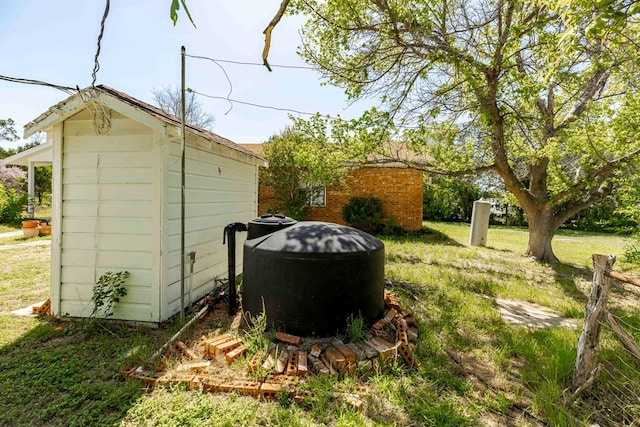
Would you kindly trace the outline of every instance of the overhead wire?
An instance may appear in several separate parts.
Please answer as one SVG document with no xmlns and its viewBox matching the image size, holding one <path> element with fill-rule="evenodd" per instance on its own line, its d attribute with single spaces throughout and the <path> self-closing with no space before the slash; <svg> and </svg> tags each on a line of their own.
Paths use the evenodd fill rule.
<svg viewBox="0 0 640 427">
<path fill-rule="evenodd" d="M 91 86 L 95 88 L 95 83 L 97 78 L 97 74 L 100 68 L 99 57 L 101 49 L 101 42 L 104 34 L 105 24 L 107 18 L 109 13 L 110 5 L 110 0 L 106 0 L 104 13 L 102 19 L 101 18 L 100 31 L 97 40 L 97 47 L 94 59 L 94 67 L 92 73 L 92 81 Z"/>
<path fill-rule="evenodd" d="M 294 109 L 281 107 L 277 107 L 273 106 L 238 100 L 227 97 L 210 95 L 195 90 L 191 88 L 188 88 L 187 91 L 194 93 L 201 96 L 209 98 L 214 99 L 226 100 L 232 103 L 236 103 L 250 106 L 259 108 L 290 112 L 293 113 L 312 116 L 321 113 L 317 112 L 315 113 L 302 111 Z M 345 120 L 340 117 L 333 116 L 327 115 L 323 116 L 333 119 L 340 120 Z"/>
<path fill-rule="evenodd" d="M 219 59 L 198 55 L 192 55 L 186 54 L 186 56 L 191 58 L 198 59 L 208 60 L 213 62 L 226 63 L 238 65 L 242 65 L 255 66 L 263 67 L 265 65 L 261 63 L 251 62 L 247 62 L 225 59 Z M 315 70 L 315 68 L 310 66 L 284 65 L 280 64 L 269 64 L 273 68 L 294 69 L 311 70 Z"/>
<path fill-rule="evenodd" d="M 0 75 L 0 80 L 16 83 L 35 85 L 49 87 L 57 89 L 71 95 L 77 92 L 79 89 L 67 86 L 59 85 L 39 80 L 23 78 L 13 77 L 8 76 Z"/>
</svg>

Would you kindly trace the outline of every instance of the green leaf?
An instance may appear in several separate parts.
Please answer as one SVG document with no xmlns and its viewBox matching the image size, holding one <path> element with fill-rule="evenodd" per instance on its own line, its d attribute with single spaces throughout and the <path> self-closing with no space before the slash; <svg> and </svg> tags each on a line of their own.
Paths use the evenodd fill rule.
<svg viewBox="0 0 640 427">
<path fill-rule="evenodd" d="M 181 4 L 184 9 L 185 13 L 186 13 L 188 18 L 194 27 L 197 28 L 191 15 L 186 4 L 186 0 L 172 0 L 170 8 L 170 18 L 172 21 L 174 26 L 176 25 L 178 18 L 178 12 Z"/>
</svg>

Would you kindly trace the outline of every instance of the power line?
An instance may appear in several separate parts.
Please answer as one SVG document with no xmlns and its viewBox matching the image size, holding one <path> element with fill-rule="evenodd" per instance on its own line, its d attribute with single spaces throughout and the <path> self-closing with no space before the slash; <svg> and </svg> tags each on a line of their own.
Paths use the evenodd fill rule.
<svg viewBox="0 0 640 427">
<path fill-rule="evenodd" d="M 192 92 L 198 95 L 213 99 L 225 100 L 232 103 L 236 103 L 255 107 L 280 111 L 292 112 L 297 114 L 313 116 L 314 115 L 319 114 L 319 112 L 314 113 L 297 110 L 288 108 L 278 107 L 266 105 L 243 101 L 232 99 L 228 97 L 208 95 L 189 88 L 187 91 Z M 326 115 L 326 117 L 333 119 L 340 120 L 345 120 L 340 117 L 333 117 L 335 116 Z"/>
<path fill-rule="evenodd" d="M 91 86 L 95 88 L 95 83 L 97 78 L 97 74 L 100 68 L 99 60 L 99 56 L 101 49 L 101 41 L 103 37 L 105 26 L 106 19 L 109 13 L 110 5 L 110 0 L 106 0 L 105 9 L 101 21 L 100 28 L 100 32 L 98 36 L 96 53 L 94 59 L 94 67 L 92 73 L 92 82 Z"/>
<path fill-rule="evenodd" d="M 247 62 L 224 59 L 217 59 L 203 56 L 186 54 L 187 57 L 198 59 L 208 60 L 214 62 L 228 63 L 231 64 L 242 65 L 257 66 L 262 67 L 265 65 L 261 63 Z M 278 68 L 291 69 L 315 70 L 315 68 L 308 66 L 284 65 L 270 64 L 271 67 L 276 67 Z"/>
<path fill-rule="evenodd" d="M 8 76 L 0 75 L 0 80 L 9 81 L 9 82 L 25 84 L 35 85 L 55 88 L 64 92 L 71 95 L 79 91 L 78 89 L 66 86 L 59 85 L 38 80 L 22 78 L 12 77 Z"/>
</svg>

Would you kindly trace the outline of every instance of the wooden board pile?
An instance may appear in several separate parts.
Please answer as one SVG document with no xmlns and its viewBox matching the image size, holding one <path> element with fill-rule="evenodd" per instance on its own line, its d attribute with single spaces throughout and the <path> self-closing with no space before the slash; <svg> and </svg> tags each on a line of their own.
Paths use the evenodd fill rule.
<svg viewBox="0 0 640 427">
<path fill-rule="evenodd" d="M 122 372 L 128 376 L 144 380 L 150 386 L 176 384 L 184 384 L 187 388 L 213 392 L 233 392 L 273 400 L 282 392 L 291 394 L 297 402 L 305 397 L 295 392 L 295 387 L 300 379 L 313 374 L 341 375 L 354 373 L 379 372 L 387 362 L 401 358 L 408 366 L 415 368 L 417 364 L 413 354 L 414 345 L 417 340 L 417 325 L 411 313 L 401 308 L 397 296 L 385 290 L 385 316 L 376 322 L 363 341 L 346 343 L 336 339 L 305 339 L 301 337 L 281 332 L 276 332 L 276 342 L 271 342 L 266 350 L 257 353 L 247 360 L 245 374 L 233 371 L 235 377 L 221 374 L 221 365 L 230 364 L 246 354 L 247 349 L 242 340 L 236 334 L 229 332 L 210 337 L 201 337 L 192 350 L 179 340 L 173 345 L 188 361 L 170 372 L 152 373 L 139 368 Z M 358 396 L 345 394 L 357 408 Z"/>
</svg>

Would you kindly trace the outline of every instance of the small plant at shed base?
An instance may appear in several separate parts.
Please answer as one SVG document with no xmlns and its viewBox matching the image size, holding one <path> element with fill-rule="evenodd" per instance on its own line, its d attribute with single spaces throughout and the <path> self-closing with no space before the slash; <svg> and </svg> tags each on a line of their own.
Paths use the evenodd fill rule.
<svg viewBox="0 0 640 427">
<path fill-rule="evenodd" d="M 112 272 L 108 271 L 101 276 L 93 288 L 92 301 L 94 305 L 93 310 L 90 317 L 95 317 L 102 312 L 105 318 L 109 317 L 113 315 L 113 308 L 114 304 L 119 303 L 121 298 L 127 295 L 127 290 L 124 285 L 125 280 L 129 275 L 129 271 Z"/>
<path fill-rule="evenodd" d="M 356 315 L 355 317 L 352 313 L 347 320 L 346 338 L 347 338 L 349 342 L 359 342 L 364 340 L 366 333 L 365 321 L 361 314 Z"/>
<path fill-rule="evenodd" d="M 262 312 L 252 317 L 249 312 L 245 312 L 246 316 L 245 320 L 250 328 L 244 333 L 243 342 L 247 349 L 248 354 L 252 355 L 261 350 L 267 348 L 267 340 L 265 336 L 265 333 L 267 329 L 267 321 L 266 312 L 263 299 L 262 306 Z"/>
</svg>

